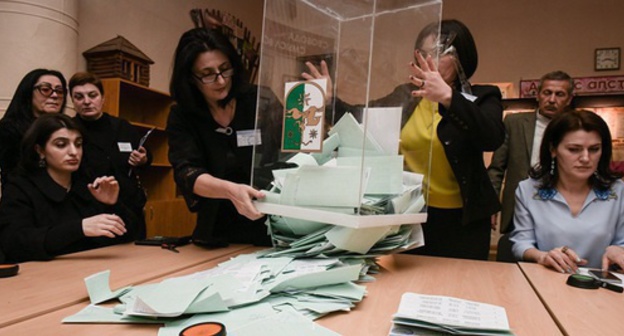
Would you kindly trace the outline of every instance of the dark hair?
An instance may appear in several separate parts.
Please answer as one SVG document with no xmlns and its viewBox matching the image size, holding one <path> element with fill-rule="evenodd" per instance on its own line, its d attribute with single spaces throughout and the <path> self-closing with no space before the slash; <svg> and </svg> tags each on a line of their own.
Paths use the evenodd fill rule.
<svg viewBox="0 0 624 336">
<path fill-rule="evenodd" d="M 37 118 L 26 132 L 22 140 L 21 149 L 22 153 L 18 167 L 20 172 L 25 173 L 31 173 L 39 169 L 38 163 L 40 159 L 39 155 L 36 150 L 36 145 L 43 149 L 52 134 L 60 129 L 65 128 L 69 130 L 74 130 L 83 135 L 82 129 L 68 116 L 58 113 L 44 114 Z"/>
<path fill-rule="evenodd" d="M 99 77 L 92 73 L 86 72 L 77 72 L 70 78 L 69 83 L 69 92 L 71 96 L 73 90 L 76 86 L 80 86 L 88 84 L 91 84 L 95 86 L 99 89 L 101 95 L 104 95 L 103 85 Z"/>
<path fill-rule="evenodd" d="M 32 103 L 34 88 L 39 78 L 45 75 L 51 75 L 57 77 L 61 82 L 63 89 L 67 91 L 67 84 L 65 78 L 59 71 L 46 69 L 36 69 L 31 71 L 23 77 L 19 84 L 7 109 L 2 120 L 5 122 L 11 122 L 20 133 L 24 133 L 36 118 L 33 112 L 33 105 Z M 64 113 L 68 95 L 64 95 L 62 100 L 60 113 Z"/>
<path fill-rule="evenodd" d="M 439 31 L 440 35 L 447 35 L 451 33 L 455 33 L 455 38 L 451 44 L 455 47 L 458 59 L 465 73 L 467 79 L 469 79 L 476 71 L 478 64 L 478 54 L 473 37 L 469 29 L 462 22 L 452 19 L 450 20 L 441 20 L 439 27 Z M 419 34 L 415 43 L 415 49 L 418 49 L 426 38 L 432 35 L 438 36 L 438 22 L 427 25 Z"/>
<path fill-rule="evenodd" d="M 556 148 L 567 134 L 574 131 L 583 130 L 587 132 L 596 132 L 600 135 L 602 151 L 596 172 L 590 179 L 590 183 L 595 188 L 601 190 L 607 190 L 615 180 L 621 178 L 621 175 L 611 170 L 610 165 L 612 154 L 612 144 L 610 131 L 605 121 L 599 116 L 593 112 L 585 110 L 573 110 L 555 116 L 546 128 L 540 148 L 539 163 L 530 170 L 529 176 L 541 181 L 540 188 L 553 188 L 559 177 L 558 169 L 554 169 L 553 175 L 550 174 L 552 157 L 551 153 L 551 149 Z"/>
<path fill-rule="evenodd" d="M 225 55 L 232 66 L 234 70 L 234 74 L 231 78 L 232 84 L 231 89 L 227 96 L 223 100 L 219 101 L 219 105 L 226 106 L 240 91 L 244 84 L 245 72 L 241 59 L 237 51 L 225 35 L 216 30 L 201 28 L 195 28 L 184 33 L 181 37 L 175 52 L 173 70 L 170 86 L 170 93 L 174 100 L 185 110 L 201 113 L 208 109 L 208 105 L 199 89 L 195 85 L 192 69 L 195 62 L 199 55 L 205 52 L 212 51 L 220 51 Z"/>
<path fill-rule="evenodd" d="M 567 91 L 570 96 L 573 94 L 574 86 L 574 81 L 567 73 L 563 71 L 557 70 L 558 71 L 553 71 L 546 74 L 541 77 L 540 80 L 538 88 L 538 92 L 541 92 L 542 87 L 545 81 L 549 80 L 562 81 L 568 81 L 569 86 Z"/>
</svg>

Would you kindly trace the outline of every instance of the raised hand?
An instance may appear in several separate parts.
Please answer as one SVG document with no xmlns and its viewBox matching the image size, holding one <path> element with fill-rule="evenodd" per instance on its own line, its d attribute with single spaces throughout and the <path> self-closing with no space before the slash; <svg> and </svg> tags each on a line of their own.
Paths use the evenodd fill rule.
<svg viewBox="0 0 624 336">
<path fill-rule="evenodd" d="M 440 103 L 449 109 L 452 96 L 452 89 L 439 72 L 436 64 L 430 55 L 425 59 L 420 52 L 416 51 L 414 52 L 418 65 L 411 61 L 409 65 L 412 75 L 409 76 L 409 80 L 420 89 L 412 91 L 412 95 L 418 97 L 422 97 L 434 102 Z"/>
<path fill-rule="evenodd" d="M 316 79 L 320 79 L 324 78 L 327 79 L 327 88 L 326 97 L 327 102 L 331 102 L 333 95 L 333 85 L 326 62 L 323 59 L 320 64 L 321 69 L 320 70 L 314 65 L 310 62 L 305 63 L 309 70 L 309 73 L 303 72 L 301 75 L 304 79 L 309 80 Z"/>
<path fill-rule="evenodd" d="M 92 195 L 100 202 L 109 205 L 113 205 L 117 202 L 119 194 L 119 185 L 115 178 L 111 176 L 102 176 L 104 177 L 99 177 L 94 180 L 93 183 L 88 184 L 88 188 Z"/>
</svg>

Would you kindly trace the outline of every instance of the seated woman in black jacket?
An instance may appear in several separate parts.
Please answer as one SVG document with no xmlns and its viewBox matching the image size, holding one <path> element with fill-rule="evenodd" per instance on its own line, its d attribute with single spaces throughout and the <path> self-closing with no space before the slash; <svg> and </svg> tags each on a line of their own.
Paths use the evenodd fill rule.
<svg viewBox="0 0 624 336">
<path fill-rule="evenodd" d="M 60 114 L 47 114 L 39 117 L 27 131 L 22 142 L 22 155 L 18 168 L 6 187 L 0 202 L 0 246 L 8 261 L 19 262 L 34 260 L 48 260 L 58 255 L 96 248 L 133 240 L 136 230 L 135 220 L 130 211 L 117 203 L 119 192 L 119 185 L 113 177 L 99 177 L 89 183 L 76 173 L 80 165 L 82 156 L 82 134 L 70 117 Z"/>
</svg>

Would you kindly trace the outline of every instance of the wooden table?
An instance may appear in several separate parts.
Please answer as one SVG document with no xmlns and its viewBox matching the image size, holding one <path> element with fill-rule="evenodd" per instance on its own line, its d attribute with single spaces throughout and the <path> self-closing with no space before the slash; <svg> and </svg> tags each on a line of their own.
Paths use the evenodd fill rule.
<svg viewBox="0 0 624 336">
<path fill-rule="evenodd" d="M 79 302 L 50 312 L 18 323 L 13 324 L 0 330 L 0 335 L 69 335 L 92 336 L 114 336 L 125 335 L 140 336 L 144 335 L 155 336 L 158 334 L 158 329 L 164 325 L 160 324 L 143 325 L 137 324 L 62 324 L 61 322 L 64 318 L 75 314 L 87 306 L 88 302 Z M 220 263 L 229 260 L 233 255 L 230 254 L 211 259 L 197 265 L 144 282 L 147 283 L 158 283 L 166 278 L 180 276 L 194 273 L 215 267 Z M 249 247 L 240 253 L 252 253 L 260 248 L 254 247 Z M 83 287 L 85 284 L 78 284 Z"/>
<path fill-rule="evenodd" d="M 388 334 L 391 324 L 391 318 L 398 308 L 401 295 L 408 291 L 426 294 L 445 295 L 498 305 L 506 308 L 511 327 L 516 335 L 561 335 L 561 333 L 519 269 L 517 265 L 491 262 L 485 262 L 406 255 L 395 255 L 381 257 L 382 272 L 375 276 L 377 281 L 364 284 L 368 291 L 368 296 L 349 313 L 334 313 L 316 322 L 343 335 L 375 335 L 384 336 Z M 2 330 L 8 334 L 40 335 L 112 335 L 156 335 L 160 325 L 61 324 L 61 319 L 74 314 L 86 306 L 86 301 L 52 311 L 39 317 L 34 317 L 19 323 L 15 323 Z M 160 282 L 163 278 L 189 274 L 213 267 L 232 256 L 224 256 L 146 282 Z M 246 249 L 240 253 L 251 253 L 254 249 Z"/>
<path fill-rule="evenodd" d="M 520 267 L 546 307 L 550 312 L 553 318 L 565 334 L 573 336 L 580 335 L 598 335 L 603 336 L 618 335 L 624 335 L 624 294 L 618 293 L 604 289 L 590 290 L 577 288 L 566 285 L 566 281 L 569 275 L 556 272 L 541 265 L 533 263 L 519 263 Z"/>
<path fill-rule="evenodd" d="M 180 254 L 155 246 L 138 246 L 131 244 L 124 244 L 62 256 L 51 261 L 41 262 L 29 262 L 20 264 L 19 274 L 15 277 L 0 279 L 0 328 L 78 303 L 88 301 L 88 295 L 84 282 L 85 277 L 106 270 L 111 270 L 110 285 L 113 290 L 125 286 L 142 283 L 222 257 L 237 254 L 250 247 L 249 245 L 233 245 L 227 248 L 207 250 L 193 245 L 179 247 Z"/>
<path fill-rule="evenodd" d="M 417 256 L 401 254 L 382 257 L 380 261 L 384 271 L 374 277 L 378 280 L 367 284 L 368 296 L 351 312 L 334 314 L 320 319 L 318 323 L 344 335 L 387 335 L 391 327 L 392 316 L 397 310 L 403 293 L 408 292 L 423 294 L 449 296 L 501 306 L 506 309 L 510 326 L 515 335 L 561 335 L 560 331 L 516 264 Z"/>
</svg>

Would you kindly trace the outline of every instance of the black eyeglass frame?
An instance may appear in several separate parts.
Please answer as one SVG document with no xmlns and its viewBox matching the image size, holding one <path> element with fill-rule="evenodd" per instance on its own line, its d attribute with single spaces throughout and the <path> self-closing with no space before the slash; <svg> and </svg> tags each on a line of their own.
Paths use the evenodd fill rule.
<svg viewBox="0 0 624 336">
<path fill-rule="evenodd" d="M 192 75 L 202 83 L 205 84 L 211 84 L 217 81 L 217 80 L 220 75 L 223 79 L 231 78 L 234 74 L 234 68 L 228 68 L 219 72 L 207 74 L 208 75 L 199 76 L 194 73 Z M 209 78 L 214 77 L 212 80 Z"/>
</svg>

